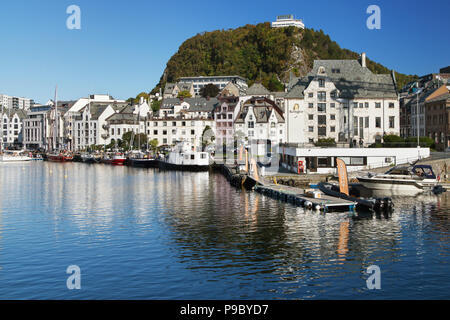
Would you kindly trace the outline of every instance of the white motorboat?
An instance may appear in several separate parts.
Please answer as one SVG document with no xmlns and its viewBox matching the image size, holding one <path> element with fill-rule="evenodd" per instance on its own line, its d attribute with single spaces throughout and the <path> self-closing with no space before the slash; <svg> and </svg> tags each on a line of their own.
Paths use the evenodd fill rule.
<svg viewBox="0 0 450 320">
<path fill-rule="evenodd" d="M 30 161 L 33 159 L 26 152 L 19 150 L 20 151 L 14 150 L 4 150 L 3 154 L 0 154 L 0 162 L 17 162 Z"/>
<path fill-rule="evenodd" d="M 409 166 L 397 166 L 392 168 L 384 174 L 373 174 L 369 173 L 368 176 L 362 177 L 357 177 L 358 181 L 366 188 L 375 191 L 380 191 L 387 192 L 398 195 L 416 195 L 425 191 L 430 191 L 438 185 L 438 180 L 432 169 L 432 167 L 428 165 L 411 165 Z"/>
</svg>

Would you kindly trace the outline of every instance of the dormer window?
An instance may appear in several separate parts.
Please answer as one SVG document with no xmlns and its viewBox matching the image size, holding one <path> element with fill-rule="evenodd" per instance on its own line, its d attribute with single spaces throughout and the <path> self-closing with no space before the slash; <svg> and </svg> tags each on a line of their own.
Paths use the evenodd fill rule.
<svg viewBox="0 0 450 320">
<path fill-rule="evenodd" d="M 319 74 L 324 75 L 325 73 L 325 69 L 322 65 L 320 68 L 319 66 L 318 73 Z"/>
<path fill-rule="evenodd" d="M 324 88 L 325 86 L 325 79 L 322 79 L 322 78 L 318 80 L 319 84 L 320 89 L 321 88 Z"/>
</svg>

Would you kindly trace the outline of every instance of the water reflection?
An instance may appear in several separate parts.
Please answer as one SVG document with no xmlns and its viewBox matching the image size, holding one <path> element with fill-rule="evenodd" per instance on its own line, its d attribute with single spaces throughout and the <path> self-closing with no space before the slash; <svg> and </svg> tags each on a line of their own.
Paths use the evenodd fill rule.
<svg viewBox="0 0 450 320">
<path fill-rule="evenodd" d="M 348 213 L 323 213 L 308 211 L 255 193 L 235 189 L 219 174 L 205 173 L 161 172 L 157 170 L 99 165 L 39 163 L 33 164 L 0 166 L 0 297 L 35 297 L 56 298 L 72 298 L 60 286 L 59 272 L 75 261 L 87 269 L 87 284 L 76 298 L 115 299 L 138 298 L 192 299 L 355 298 L 418 298 L 426 292 L 428 298 L 444 297 L 449 292 L 448 277 L 450 195 L 423 195 L 413 198 L 394 198 L 395 210 L 392 216 L 360 215 L 354 216 Z M 383 273 L 383 291 L 374 296 L 365 286 L 365 269 L 372 264 L 380 265 Z M 37 287 L 27 286 L 20 280 L 32 277 Z"/>
</svg>

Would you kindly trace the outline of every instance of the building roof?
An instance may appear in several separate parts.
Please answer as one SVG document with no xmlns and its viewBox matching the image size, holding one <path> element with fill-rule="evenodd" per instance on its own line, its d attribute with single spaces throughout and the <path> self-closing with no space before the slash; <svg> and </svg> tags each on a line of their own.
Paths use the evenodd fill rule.
<svg viewBox="0 0 450 320">
<path fill-rule="evenodd" d="M 261 83 L 255 83 L 247 89 L 246 95 L 258 95 L 262 96 L 266 95 L 270 95 L 270 91 L 265 88 Z"/>
<path fill-rule="evenodd" d="M 388 97 L 397 98 L 396 86 L 391 74 L 373 74 L 367 67 L 363 67 L 358 60 L 315 60 L 312 71 L 307 76 L 295 79 L 296 83 L 292 86 L 286 97 L 289 98 L 303 98 L 303 92 L 309 85 L 312 80 L 318 75 L 322 75 L 330 81 L 332 81 L 340 92 L 340 97 L 349 99 L 360 98 L 384 98 Z"/>
<path fill-rule="evenodd" d="M 446 94 L 441 95 L 432 99 L 428 100 L 427 103 L 438 102 L 442 101 L 446 101 L 450 100 L 450 93 L 446 93 Z"/>
<path fill-rule="evenodd" d="M 244 119 L 245 119 L 251 106 L 253 108 L 253 112 L 255 115 L 257 123 L 267 123 L 273 110 L 279 124 L 280 123 L 284 123 L 285 121 L 282 110 L 277 106 L 275 102 L 267 98 L 253 98 L 246 101 L 240 109 L 235 122 L 238 123 L 244 123 Z"/>
</svg>

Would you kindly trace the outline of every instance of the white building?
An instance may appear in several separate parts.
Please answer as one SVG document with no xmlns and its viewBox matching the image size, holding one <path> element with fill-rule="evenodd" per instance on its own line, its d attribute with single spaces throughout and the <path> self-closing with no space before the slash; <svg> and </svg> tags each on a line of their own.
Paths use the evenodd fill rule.
<svg viewBox="0 0 450 320">
<path fill-rule="evenodd" d="M 240 88 L 244 89 L 248 88 L 247 81 L 245 78 L 236 75 L 232 76 L 210 76 L 188 77 L 183 77 L 178 80 L 180 84 L 192 83 L 193 85 L 195 97 L 200 95 L 200 90 L 205 86 L 209 84 L 213 84 L 217 86 L 219 90 L 223 90 L 230 82 L 234 84 Z"/>
<path fill-rule="evenodd" d="M 50 119 L 52 108 L 49 104 L 45 106 L 35 106 L 30 109 L 27 115 L 27 118 L 23 120 L 23 130 L 24 134 L 23 143 L 24 147 L 28 150 L 35 150 L 41 148 L 47 150 L 51 143 L 50 139 L 51 135 L 50 127 L 51 123 Z"/>
<path fill-rule="evenodd" d="M 280 15 L 282 16 L 277 16 L 277 17 L 276 21 L 271 24 L 273 28 L 291 27 L 289 26 L 291 26 L 303 29 L 305 28 L 303 21 L 298 19 L 294 19 L 294 15 Z"/>
<path fill-rule="evenodd" d="M 13 108 L 27 110 L 35 103 L 32 99 L 20 97 L 10 96 L 4 94 L 0 94 L 0 105 L 3 105 L 4 108 Z"/>
<path fill-rule="evenodd" d="M 346 164 L 348 172 L 384 167 L 395 165 L 411 163 L 418 159 L 428 158 L 430 155 L 430 148 L 305 148 L 300 145 L 288 144 L 279 148 L 281 166 L 289 171 L 297 173 L 301 173 L 336 174 L 336 158 L 341 158 Z"/>
<path fill-rule="evenodd" d="M 127 103 L 123 100 L 119 100 L 115 99 L 109 95 L 99 94 L 93 94 L 86 98 L 81 98 L 74 103 L 71 103 L 69 110 L 65 113 L 64 118 L 64 136 L 67 141 L 67 149 L 74 151 L 74 131 L 74 123 L 75 119 L 79 114 L 81 110 L 90 104 L 97 104 L 110 105 L 116 109 L 124 107 Z"/>
<path fill-rule="evenodd" d="M 392 134 L 399 135 L 400 127 L 399 101 L 394 77 L 389 74 L 374 74 L 367 68 L 365 55 L 363 52 L 360 63 L 356 60 L 315 60 L 313 69 L 307 76 L 296 79 L 290 84 L 289 92 L 285 96 L 287 115 L 288 142 L 297 143 L 312 144 L 321 139 L 329 138 L 333 139 L 338 143 L 360 146 L 382 141 L 384 135 Z"/>
<path fill-rule="evenodd" d="M 23 121 L 26 117 L 26 113 L 24 110 L 15 108 L 6 108 L 2 107 L 1 122 L 2 127 L 1 132 L 1 138 L 3 142 L 3 146 L 6 147 L 11 146 L 15 144 L 21 144 L 23 139 Z"/>
<path fill-rule="evenodd" d="M 263 155 L 272 151 L 271 146 L 277 145 L 286 142 L 286 124 L 282 110 L 270 99 L 262 97 L 252 98 L 243 103 L 239 110 L 237 117 L 234 123 L 234 133 L 238 140 L 242 138 L 246 141 L 247 145 L 257 146 L 256 150 L 252 150 L 252 154 Z"/>
</svg>

